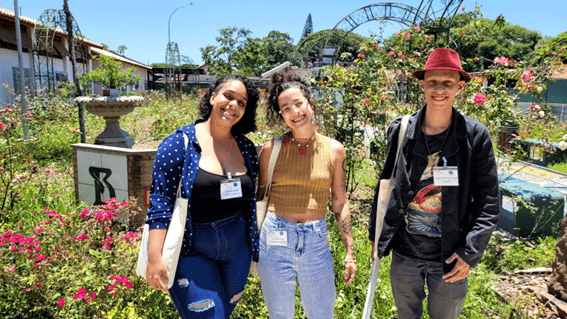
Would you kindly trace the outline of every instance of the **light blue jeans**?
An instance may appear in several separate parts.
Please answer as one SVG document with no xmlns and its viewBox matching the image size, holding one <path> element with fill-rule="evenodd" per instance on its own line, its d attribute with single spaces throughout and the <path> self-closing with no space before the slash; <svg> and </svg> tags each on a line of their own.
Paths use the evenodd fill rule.
<svg viewBox="0 0 567 319">
<path fill-rule="evenodd" d="M 258 267 L 264 299 L 271 319 L 293 319 L 295 314 L 295 300 L 296 282 L 299 282 L 301 301 L 306 314 L 309 319 L 332 319 L 334 315 L 334 307 L 336 296 L 332 258 L 328 245 L 328 232 L 325 218 L 308 223 L 292 223 L 278 217 L 271 212 L 268 212 L 260 236 L 260 255 Z M 269 231 L 287 232 L 287 246 L 268 245 L 267 236 Z"/>
<path fill-rule="evenodd" d="M 398 312 L 398 319 L 415 319 L 422 318 L 423 308 L 423 302 L 426 297 L 424 286 L 427 284 L 428 290 L 428 313 L 431 319 L 457 319 L 461 311 L 468 287 L 468 278 L 452 283 L 447 282 L 442 278 L 443 271 L 441 262 L 434 262 L 422 261 L 405 257 L 393 251 L 392 258 L 390 276 L 393 294 Z"/>
</svg>

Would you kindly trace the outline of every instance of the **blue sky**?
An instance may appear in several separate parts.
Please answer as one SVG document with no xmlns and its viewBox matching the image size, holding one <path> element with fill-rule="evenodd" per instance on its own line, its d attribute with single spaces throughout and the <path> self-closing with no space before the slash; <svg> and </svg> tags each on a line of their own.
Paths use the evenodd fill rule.
<svg viewBox="0 0 567 319">
<path fill-rule="evenodd" d="M 314 31 L 332 28 L 347 15 L 364 6 L 378 2 L 374 0 L 286 0 L 282 1 L 258 0 L 245 1 L 195 0 L 99 0 L 95 1 L 77 0 L 69 0 L 69 5 L 79 25 L 84 36 L 98 43 L 105 43 L 112 49 L 116 50 L 119 45 L 124 45 L 128 48 L 125 52 L 126 56 L 143 63 L 164 62 L 166 45 L 168 41 L 168 20 L 172 12 L 178 7 L 193 2 L 193 5 L 178 10 L 171 19 L 171 40 L 178 43 L 180 54 L 188 56 L 198 63 L 202 62 L 199 48 L 216 44 L 215 38 L 219 35 L 218 29 L 235 26 L 247 28 L 252 31 L 252 37 L 264 37 L 272 30 L 288 33 L 297 42 L 301 35 L 308 13 L 312 14 Z M 477 2 L 465 0 L 462 5 L 468 11 L 479 5 L 485 18 L 494 19 L 501 13 L 509 23 L 537 31 L 546 36 L 555 36 L 567 30 L 567 0 L 534 1 L 530 0 L 481 0 Z M 62 8 L 63 0 L 18 0 L 21 10 L 21 14 L 37 20 L 44 9 L 55 9 Z M 367 36 L 370 32 L 379 33 L 380 24 L 376 22 L 369 22 L 360 26 L 354 31 Z M 385 31 L 391 33 L 403 28 L 399 24 L 387 24 Z M 421 0 L 394 0 L 417 8 Z M 13 1 L 2 1 L 1 6 L 13 11 Z M 434 9 L 438 10 L 442 0 L 435 0 Z"/>
</svg>

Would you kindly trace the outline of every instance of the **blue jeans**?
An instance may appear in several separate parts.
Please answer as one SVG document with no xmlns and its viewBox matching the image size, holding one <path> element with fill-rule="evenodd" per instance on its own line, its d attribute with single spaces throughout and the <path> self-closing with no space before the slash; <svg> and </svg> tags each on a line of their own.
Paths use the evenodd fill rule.
<svg viewBox="0 0 567 319">
<path fill-rule="evenodd" d="M 219 221 L 202 224 L 193 224 L 194 242 L 193 251 L 189 257 L 180 257 L 175 277 L 175 282 L 169 292 L 181 318 L 205 318 L 224 319 L 229 317 L 244 292 L 251 260 L 245 220 L 240 215 Z"/>
<path fill-rule="evenodd" d="M 398 318 L 402 319 L 421 318 L 423 311 L 423 302 L 426 297 L 424 286 L 427 283 L 428 291 L 428 313 L 431 319 L 456 319 L 460 314 L 467 291 L 468 285 L 468 279 L 464 279 L 454 283 L 448 283 L 442 278 L 443 274 L 442 265 L 440 262 L 434 262 L 422 261 L 406 257 L 394 252 L 393 251 L 391 265 L 390 276 L 392 289 L 398 313 Z"/>
<path fill-rule="evenodd" d="M 268 211 L 260 236 L 260 255 L 258 267 L 264 299 L 271 319 L 289 318 L 293 319 L 295 312 L 295 300 L 296 282 L 299 282 L 302 305 L 308 318 L 313 319 L 330 319 L 334 317 L 334 307 L 336 296 L 332 258 L 328 245 L 328 232 L 325 218 L 308 223 L 292 223 L 278 217 Z M 268 245 L 267 237 L 269 231 L 287 232 L 287 246 Z"/>
</svg>

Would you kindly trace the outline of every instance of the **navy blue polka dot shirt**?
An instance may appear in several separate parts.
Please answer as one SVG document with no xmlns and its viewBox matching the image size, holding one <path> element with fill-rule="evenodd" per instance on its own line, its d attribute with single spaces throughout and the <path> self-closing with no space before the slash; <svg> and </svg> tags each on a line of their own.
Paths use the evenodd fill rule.
<svg viewBox="0 0 567 319">
<path fill-rule="evenodd" d="M 150 198 L 150 208 L 148 208 L 146 221 L 152 229 L 168 228 L 173 211 L 177 190 L 181 181 L 181 196 L 188 199 L 188 208 L 182 252 L 182 257 L 191 252 L 193 230 L 190 211 L 191 192 L 200 161 L 201 149 L 195 134 L 195 124 L 203 120 L 198 120 L 189 125 L 177 129 L 175 133 L 164 139 L 158 148 L 154 162 Z M 254 188 L 259 167 L 257 151 L 253 143 L 243 135 L 236 135 L 234 137 L 245 160 L 247 167 L 252 173 Z M 250 250 L 254 261 L 258 261 L 258 245 L 259 235 L 257 230 L 256 211 L 256 196 L 249 201 L 250 208 L 246 214 L 249 231 Z M 186 151 L 185 149 L 183 133 L 190 139 Z"/>
</svg>

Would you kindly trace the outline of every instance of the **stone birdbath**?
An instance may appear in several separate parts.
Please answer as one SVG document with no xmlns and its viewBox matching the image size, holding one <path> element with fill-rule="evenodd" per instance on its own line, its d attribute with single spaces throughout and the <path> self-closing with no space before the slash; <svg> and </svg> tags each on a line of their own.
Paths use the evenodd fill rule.
<svg viewBox="0 0 567 319">
<path fill-rule="evenodd" d="M 119 123 L 120 117 L 133 111 L 137 104 L 145 99 L 141 96 L 120 96 L 116 97 L 98 96 L 93 97 L 89 96 L 76 97 L 75 101 L 83 104 L 88 112 L 103 117 L 106 122 L 106 126 L 103 132 L 96 137 L 95 144 L 109 146 L 114 146 L 118 147 L 131 148 L 135 143 L 129 133 L 121 129 Z"/>
</svg>

